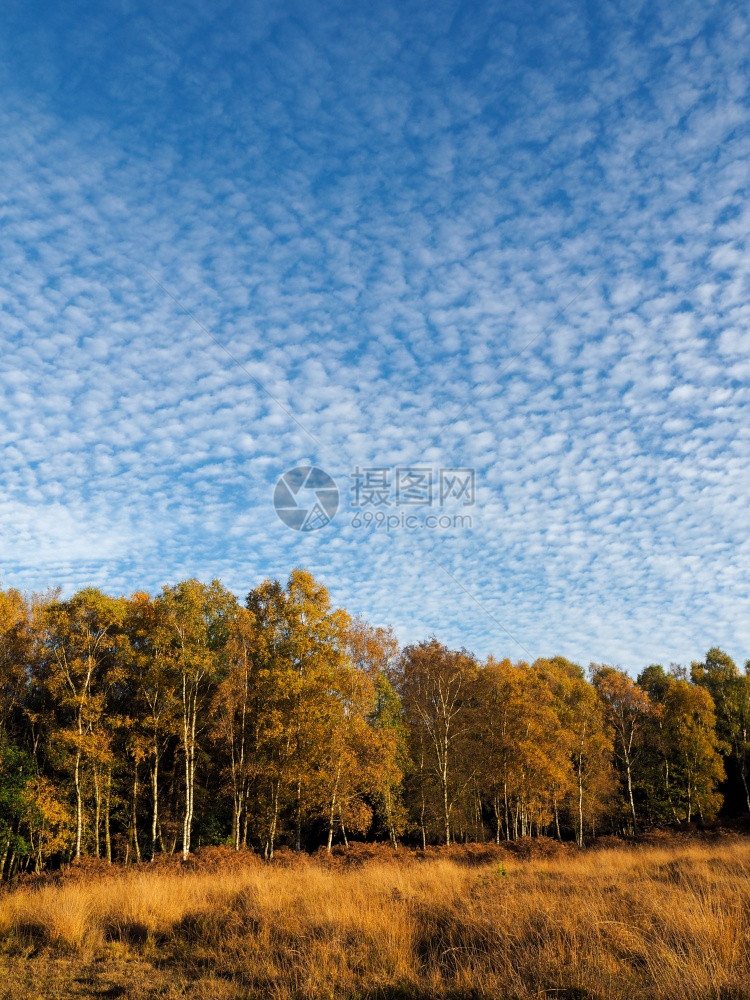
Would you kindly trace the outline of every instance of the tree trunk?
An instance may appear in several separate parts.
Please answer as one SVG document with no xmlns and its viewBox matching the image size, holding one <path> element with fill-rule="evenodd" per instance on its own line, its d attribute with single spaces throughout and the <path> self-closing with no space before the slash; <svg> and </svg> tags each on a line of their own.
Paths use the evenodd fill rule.
<svg viewBox="0 0 750 1000">
<path fill-rule="evenodd" d="M 297 852 L 301 852 L 301 836 L 302 814 L 301 791 L 301 780 L 299 777 L 297 783 L 296 808 L 296 826 L 295 849 Z"/>
<path fill-rule="evenodd" d="M 740 766 L 740 772 L 746 799 L 747 810 L 750 812 L 750 788 L 748 782 L 748 778 L 746 761 L 743 759 Z"/>
<path fill-rule="evenodd" d="M 0 877 L 1 879 L 4 875 L 5 866 L 9 851 L 11 839 L 10 832 L 6 838 L 1 857 L 0 858 Z"/>
<path fill-rule="evenodd" d="M 138 777 L 138 762 L 134 761 L 134 775 L 132 797 L 131 820 L 133 835 L 133 840 L 136 859 L 139 863 L 142 860 L 138 837 L 137 820 L 137 801 L 139 788 Z"/>
<path fill-rule="evenodd" d="M 390 840 L 394 850 L 398 848 L 398 844 L 393 816 L 393 810 L 392 791 L 389 784 L 386 788 L 384 797 L 385 801 L 386 819 Z"/>
<path fill-rule="evenodd" d="M 450 830 L 450 813 L 448 789 L 448 748 L 446 739 L 443 749 L 443 765 L 441 771 L 441 779 L 443 795 L 443 802 L 444 836 L 446 846 L 450 846 L 451 839 Z"/>
<path fill-rule="evenodd" d="M 74 772 L 74 781 L 76 797 L 76 837 L 75 858 L 79 860 L 81 856 L 82 836 L 82 793 L 80 779 L 81 751 L 79 746 L 76 753 Z"/>
<path fill-rule="evenodd" d="M 234 791 L 233 800 L 232 833 L 232 839 L 234 850 L 239 851 L 241 839 L 241 805 L 238 791 Z"/>
<path fill-rule="evenodd" d="M 633 795 L 632 782 L 631 765 L 629 757 L 626 757 L 626 766 L 627 782 L 629 801 L 633 827 L 633 832 L 634 836 L 637 835 L 638 830 L 636 814 Z"/>
<path fill-rule="evenodd" d="M 106 859 L 110 865 L 112 862 L 112 855 L 111 832 L 110 826 L 111 804 L 112 772 L 111 764 L 108 768 L 105 799 L 105 843 Z"/>
<path fill-rule="evenodd" d="M 150 860 L 153 860 L 157 851 L 158 831 L 158 780 L 159 758 L 158 748 L 155 746 L 155 752 L 151 774 L 152 807 L 151 828 Z"/>
<path fill-rule="evenodd" d="M 197 722 L 197 684 L 191 692 L 187 694 L 187 679 L 183 678 L 183 703 L 184 707 L 183 722 L 183 736 L 185 747 L 185 802 L 183 826 L 183 842 L 182 851 L 183 859 L 187 859 L 190 853 L 192 825 L 194 805 L 195 749 L 195 742 Z"/>
<path fill-rule="evenodd" d="M 278 817 L 280 788 L 280 778 L 272 787 L 272 813 L 269 834 L 269 859 L 273 860 Z"/>
<path fill-rule="evenodd" d="M 100 837 L 101 815 L 101 790 L 100 775 L 96 764 L 93 769 L 95 801 L 95 820 L 94 824 L 95 836 L 95 857 L 100 859 Z"/>
<path fill-rule="evenodd" d="M 331 854 L 332 843 L 334 828 L 334 817 L 336 808 L 338 804 L 338 793 L 341 771 L 341 760 L 339 757 L 334 785 L 332 792 L 329 819 L 329 825 L 327 845 L 327 852 Z M 344 832 L 344 839 L 347 839 Z M 342 823 L 342 831 L 343 829 L 343 821 Z"/>
<path fill-rule="evenodd" d="M 232 724 L 232 771 L 234 796 L 233 803 L 233 833 L 234 845 L 236 852 L 240 849 L 242 837 L 241 826 L 247 791 L 246 787 L 245 764 L 246 723 L 247 711 L 247 672 L 245 678 L 245 698 L 242 706 L 240 736 L 240 746 L 238 758 L 235 753 L 234 736 L 234 730 Z"/>
<path fill-rule="evenodd" d="M 423 850 L 426 850 L 426 838 L 425 817 L 426 807 L 423 776 L 420 774 L 420 789 L 421 793 L 420 810 L 420 827 Z"/>
<path fill-rule="evenodd" d="M 331 800 L 329 815 L 329 820 L 327 842 L 327 853 L 331 854 L 332 846 L 332 842 L 334 830 L 334 820 L 336 801 L 335 792 Z"/>
<path fill-rule="evenodd" d="M 578 846 L 583 847 L 583 785 L 582 762 L 582 755 L 579 754 L 577 771 L 578 785 L 578 821 L 577 840 Z"/>
</svg>

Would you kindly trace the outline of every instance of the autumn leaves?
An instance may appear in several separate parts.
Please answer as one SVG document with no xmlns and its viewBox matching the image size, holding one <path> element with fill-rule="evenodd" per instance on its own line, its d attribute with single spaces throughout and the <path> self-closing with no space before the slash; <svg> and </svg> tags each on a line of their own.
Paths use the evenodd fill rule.
<svg viewBox="0 0 750 1000">
<path fill-rule="evenodd" d="M 687 671 L 650 666 L 635 681 L 619 668 L 592 665 L 589 672 L 560 657 L 518 664 L 448 649 L 433 638 L 399 650 L 393 634 L 332 606 L 327 590 L 308 573 L 296 569 L 285 584 L 267 579 L 241 602 L 218 582 L 183 581 L 158 593 L 115 598 L 89 587 L 62 601 L 56 593 L 26 598 L 15 591 L 0 592 L 0 865 L 4 876 L 87 855 L 109 860 L 146 860 L 161 852 L 187 854 L 207 842 L 254 848 L 270 859 L 279 844 L 308 849 L 362 837 L 422 843 L 545 835 L 584 841 L 601 831 L 631 833 L 656 824 L 712 818 L 719 809 L 725 758 L 738 800 L 747 801 L 750 713 L 750 680 L 718 649 Z"/>
</svg>

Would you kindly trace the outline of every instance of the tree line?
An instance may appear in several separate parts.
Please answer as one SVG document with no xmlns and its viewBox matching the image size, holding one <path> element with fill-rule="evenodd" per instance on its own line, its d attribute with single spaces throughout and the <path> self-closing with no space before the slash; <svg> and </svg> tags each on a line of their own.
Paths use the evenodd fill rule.
<svg viewBox="0 0 750 1000">
<path fill-rule="evenodd" d="M 218 581 L 207 584 L 191 579 L 164 588 L 155 598 L 144 592 L 116 598 L 89 587 L 64 600 L 57 591 L 28 596 L 12 589 L 0 592 L 0 872 L 4 878 L 87 856 L 129 863 L 216 843 L 257 850 L 270 859 L 280 845 L 307 850 L 357 838 L 421 844 L 541 836 L 575 839 L 579 844 L 599 833 L 631 834 L 656 825 L 712 820 L 721 811 L 750 811 L 750 675 L 716 647 L 688 668 L 649 665 L 635 681 L 619 667 L 592 663 L 587 671 L 562 657 L 514 663 L 447 648 L 434 638 L 400 649 L 392 632 L 333 607 L 327 590 L 306 571 L 294 570 L 285 584 L 267 579 L 240 601 Z"/>
</svg>

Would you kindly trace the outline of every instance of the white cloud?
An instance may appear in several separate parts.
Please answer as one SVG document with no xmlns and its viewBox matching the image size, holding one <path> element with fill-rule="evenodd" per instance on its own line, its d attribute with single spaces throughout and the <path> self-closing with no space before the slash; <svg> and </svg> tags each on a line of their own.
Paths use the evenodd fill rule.
<svg viewBox="0 0 750 1000">
<path fill-rule="evenodd" d="M 450 642 L 514 657 L 521 650 L 424 551 L 434 557 L 535 656 L 558 651 L 582 660 L 614 660 L 635 670 L 656 659 L 686 661 L 717 641 L 740 659 L 750 654 L 747 587 L 748 395 L 746 219 L 746 14 L 726 9 L 712 29 L 700 5 L 658 5 L 653 31 L 642 39 L 623 13 L 603 9 L 597 42 L 582 10 L 548 4 L 544 22 L 505 10 L 456 21 L 443 5 L 339 12 L 322 3 L 279 17 L 195 4 L 178 19 L 138 6 L 114 30 L 105 13 L 75 29 L 59 14 L 56 40 L 38 28 L 39 73 L 26 88 L 5 77 L 11 101 L 2 121 L 3 267 L 8 279 L 0 290 L 3 442 L 0 567 L 4 584 L 156 588 L 183 575 L 220 576 L 240 594 L 264 576 L 307 564 L 349 608 L 395 624 L 404 641 L 434 632 Z M 344 509 L 328 529 L 305 536 L 285 529 L 270 506 L 274 482 L 285 469 L 310 461 L 329 469 L 345 490 L 351 466 L 417 463 L 477 466 L 478 498 L 471 531 L 381 533 L 353 528 Z M 150 271 L 247 370 L 243 370 L 149 277 Z M 85 54 L 77 82 L 60 88 L 66 66 Z"/>
</svg>

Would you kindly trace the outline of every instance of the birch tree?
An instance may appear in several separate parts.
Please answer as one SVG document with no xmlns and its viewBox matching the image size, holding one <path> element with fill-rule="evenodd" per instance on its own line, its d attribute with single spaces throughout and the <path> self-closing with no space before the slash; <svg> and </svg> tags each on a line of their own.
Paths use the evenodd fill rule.
<svg viewBox="0 0 750 1000">
<path fill-rule="evenodd" d="M 226 648 L 226 666 L 223 679 L 216 689 L 214 708 L 217 735 L 221 744 L 229 751 L 229 775 L 232 791 L 232 841 L 235 851 L 248 844 L 248 800 L 251 782 L 260 774 L 260 763 L 258 732 L 263 714 L 267 709 L 260 669 L 258 633 L 254 615 L 245 608 L 238 608 L 229 629 Z"/>
<path fill-rule="evenodd" d="M 81 858 L 83 843 L 84 806 L 84 766 L 90 763 L 93 779 L 95 806 L 94 833 L 97 855 L 99 851 L 99 824 L 102 800 L 101 772 L 111 764 L 111 738 L 106 728 L 105 701 L 107 670 L 111 668 L 121 644 L 125 605 L 123 600 L 106 596 L 93 587 L 79 592 L 68 601 L 54 602 L 44 608 L 43 618 L 44 638 L 47 655 L 46 681 L 60 709 L 63 724 L 55 736 L 70 750 L 75 801 L 75 858 Z"/>
<path fill-rule="evenodd" d="M 137 730 L 136 746 L 141 757 L 147 761 L 151 805 L 149 821 L 148 858 L 153 860 L 161 846 L 160 782 L 162 760 L 168 744 L 175 739 L 178 732 L 177 670 L 172 650 L 172 635 L 160 620 L 161 605 L 144 592 L 136 592 L 129 598 L 125 627 L 128 638 L 127 689 L 134 716 L 132 724 Z M 133 780 L 137 785 L 137 772 Z"/>
<path fill-rule="evenodd" d="M 602 704 L 594 688 L 587 682 L 582 667 L 560 657 L 545 662 L 543 668 L 555 697 L 555 703 L 562 727 L 569 734 L 573 784 L 572 794 L 567 796 L 577 844 L 583 847 L 586 822 L 593 828 L 598 818 L 607 811 L 614 791 L 613 748 L 612 735 L 607 726 Z"/>
<path fill-rule="evenodd" d="M 569 734 L 563 729 L 555 707 L 553 694 L 541 670 L 524 663 L 514 665 L 509 660 L 497 661 L 491 657 L 480 673 L 481 699 L 480 731 L 482 751 L 480 766 L 480 782 L 483 794 L 490 803 L 494 818 L 496 843 L 500 841 L 502 830 L 507 840 L 526 835 L 554 821 L 559 837 L 558 799 L 569 784 L 570 748 Z"/>
<path fill-rule="evenodd" d="M 685 679 L 671 677 L 664 699 L 664 727 L 667 750 L 672 762 L 673 800 L 680 811 L 680 817 L 689 823 L 696 814 L 703 820 L 714 818 L 721 802 L 721 797 L 717 792 L 717 785 L 726 777 L 720 751 L 723 747 L 716 731 L 716 720 L 714 703 L 709 692 L 700 686 L 691 684 Z"/>
<path fill-rule="evenodd" d="M 633 834 L 638 832 L 638 822 L 634 797 L 635 770 L 644 749 L 644 739 L 652 709 L 649 698 L 624 671 L 605 665 L 591 665 L 592 681 L 603 703 L 607 720 L 614 735 L 614 748 L 615 756 L 622 769 L 631 817 Z"/>
<path fill-rule="evenodd" d="M 184 800 L 182 822 L 182 856 L 186 859 L 190 852 L 195 805 L 196 761 L 199 740 L 207 724 L 208 696 L 211 688 L 220 680 L 223 648 L 227 637 L 228 624 L 236 609 L 236 599 L 217 580 L 206 586 L 193 578 L 164 589 L 158 599 L 158 627 L 160 639 L 171 662 L 177 686 L 176 700 L 179 706 L 180 736 L 184 770 Z"/>
<path fill-rule="evenodd" d="M 408 726 L 419 747 L 426 748 L 430 767 L 439 788 L 442 837 L 446 846 L 451 844 L 451 817 L 455 805 L 473 775 L 472 759 L 468 748 L 474 733 L 477 662 L 466 650 L 450 651 L 433 638 L 419 644 L 406 647 L 401 656 L 399 686 Z"/>
</svg>

